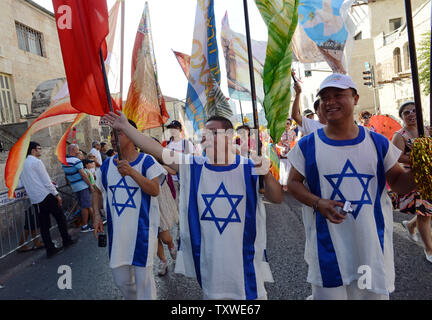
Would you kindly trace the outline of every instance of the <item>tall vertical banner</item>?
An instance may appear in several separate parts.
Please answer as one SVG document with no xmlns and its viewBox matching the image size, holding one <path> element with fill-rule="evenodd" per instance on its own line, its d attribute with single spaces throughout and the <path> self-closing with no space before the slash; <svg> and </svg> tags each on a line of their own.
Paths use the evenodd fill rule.
<svg viewBox="0 0 432 320">
<path fill-rule="evenodd" d="M 163 97 L 158 83 L 156 59 L 155 59 L 153 43 L 152 39 L 148 3 L 146 2 L 143 14 L 138 29 L 132 56 L 131 80 L 127 100 L 123 109 L 124 115 L 136 123 L 138 130 L 143 130 L 162 126 L 169 118 L 165 105 L 165 101 Z"/>
<path fill-rule="evenodd" d="M 264 90 L 265 95 L 264 102 L 264 108 L 269 131 L 273 141 L 278 142 L 286 128 L 286 119 L 288 118 L 291 101 L 291 68 L 292 58 L 291 41 L 295 30 L 297 26 L 298 14 L 298 6 L 299 0 L 255 0 L 257 6 L 268 28 L 268 38 L 267 51 L 263 74 Z"/>
<path fill-rule="evenodd" d="M 90 1 L 82 0 L 53 0 L 53 3 L 58 33 L 64 64 L 68 85 L 71 103 L 73 107 L 82 112 L 93 115 L 102 116 L 109 111 L 108 102 L 100 57 L 101 49 L 105 60 L 107 54 L 107 45 L 105 39 L 109 32 L 109 27 L 108 12 L 106 0 L 94 0 Z"/>
<path fill-rule="evenodd" d="M 197 131 L 204 128 L 205 121 L 207 116 L 206 112 L 206 108 L 214 106 L 214 97 L 209 95 L 211 91 L 216 85 L 220 86 L 220 73 L 214 11 L 214 0 L 197 0 L 194 34 L 193 39 L 192 52 L 190 60 L 190 77 L 188 87 L 186 103 L 186 113 L 190 121 L 192 121 L 194 130 Z"/>
<path fill-rule="evenodd" d="M 221 39 L 226 65 L 228 86 L 230 97 L 237 100 L 251 101 L 251 91 L 247 45 L 246 38 L 245 36 L 230 29 L 228 17 L 228 13 L 226 13 L 222 21 Z M 264 96 L 263 81 L 262 76 L 265 60 L 267 43 L 264 41 L 252 41 L 252 45 L 254 73 L 256 85 L 256 93 L 258 101 L 263 105 Z"/>
<path fill-rule="evenodd" d="M 294 35 L 293 42 L 293 51 L 300 62 L 305 63 L 311 63 L 325 61 L 329 64 L 333 72 L 346 74 L 348 69 L 348 62 L 353 40 L 353 36 L 350 31 L 353 24 L 348 14 L 351 6 L 355 0 L 302 0 L 299 5 L 298 10 L 298 27 Z"/>
</svg>

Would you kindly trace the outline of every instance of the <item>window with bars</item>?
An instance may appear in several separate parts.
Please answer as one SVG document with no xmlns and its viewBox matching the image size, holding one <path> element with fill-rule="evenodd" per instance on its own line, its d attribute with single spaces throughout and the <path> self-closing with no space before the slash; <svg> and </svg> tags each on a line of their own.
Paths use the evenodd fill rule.
<svg viewBox="0 0 432 320">
<path fill-rule="evenodd" d="M 36 54 L 40 56 L 44 57 L 43 46 L 43 35 L 39 32 L 28 27 L 23 24 L 16 22 L 16 29 L 18 41 L 18 45 L 20 49 Z"/>
<path fill-rule="evenodd" d="M 11 77 L 5 74 L 0 74 L 0 123 L 3 124 L 15 122 L 14 121 L 13 105 L 12 94 L 11 81 Z"/>
</svg>

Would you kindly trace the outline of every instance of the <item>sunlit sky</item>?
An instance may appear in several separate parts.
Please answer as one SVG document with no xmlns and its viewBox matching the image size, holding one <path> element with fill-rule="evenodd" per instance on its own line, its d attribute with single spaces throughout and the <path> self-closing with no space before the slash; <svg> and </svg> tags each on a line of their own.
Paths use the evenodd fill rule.
<svg viewBox="0 0 432 320">
<path fill-rule="evenodd" d="M 187 80 L 174 55 L 172 50 L 179 51 L 187 54 L 191 54 L 197 0 L 148 0 L 154 46 L 158 69 L 159 82 L 163 94 L 180 99 L 185 99 L 187 90 Z M 219 53 L 219 60 L 221 68 L 222 79 L 221 88 L 228 98 L 228 91 L 226 78 L 225 61 L 220 41 L 221 22 L 226 10 L 228 13 L 230 26 L 234 31 L 245 34 L 245 23 L 243 5 L 243 0 L 215 0 L 214 5 Z M 126 98 L 130 80 L 131 57 L 138 25 L 144 9 L 145 0 L 126 0 L 125 38 L 124 83 L 123 96 Z M 248 2 L 251 37 L 255 40 L 267 41 L 267 28 L 253 0 Z M 53 11 L 52 0 L 32 0 L 51 11 Z M 244 112 L 251 112 L 250 103 L 242 102 Z M 107 0 L 109 10 L 116 0 Z"/>
</svg>

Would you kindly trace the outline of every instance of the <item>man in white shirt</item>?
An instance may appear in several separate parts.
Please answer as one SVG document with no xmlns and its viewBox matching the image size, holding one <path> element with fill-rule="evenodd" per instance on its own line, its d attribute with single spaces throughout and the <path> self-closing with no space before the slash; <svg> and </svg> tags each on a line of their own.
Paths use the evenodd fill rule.
<svg viewBox="0 0 432 320">
<path fill-rule="evenodd" d="M 328 123 L 325 127 L 317 130 L 301 139 L 289 153 L 288 158 L 292 165 L 288 182 L 288 189 L 297 200 L 303 203 L 303 219 L 306 234 L 305 259 L 309 267 L 307 281 L 311 283 L 313 300 L 389 300 L 389 294 L 394 290 L 395 274 L 393 252 L 393 213 L 391 201 L 386 191 L 386 182 L 396 193 L 405 194 L 416 187 L 412 173 L 403 169 L 398 162 L 401 151 L 381 135 L 354 123 L 354 108 L 359 99 L 355 84 L 349 76 L 340 74 L 332 74 L 323 81 L 318 94 L 321 100 L 320 108 Z M 365 269 L 370 278 L 365 285 L 361 276 Z"/>
<path fill-rule="evenodd" d="M 176 261 L 175 272 L 196 278 L 203 290 L 203 297 L 207 299 L 233 299 L 238 300 L 267 299 L 267 293 L 264 286 L 264 282 L 274 281 L 266 258 L 266 217 L 264 205 L 259 192 L 259 174 L 264 177 L 265 195 L 267 200 L 276 203 L 281 203 L 283 199 L 282 188 L 269 171 L 269 162 L 264 158 L 255 157 L 256 161 L 236 155 L 233 139 L 233 127 L 231 122 L 224 117 L 216 116 L 207 119 L 203 141 L 203 147 L 207 156 L 184 155 L 163 147 L 151 138 L 141 133 L 129 124 L 124 114 L 116 114 L 112 112 L 103 118 L 111 126 L 130 137 L 142 150 L 165 162 L 169 167 L 180 173 L 181 188 L 180 197 L 180 224 L 181 242 Z"/>
<path fill-rule="evenodd" d="M 102 164 L 102 157 L 100 152 L 101 146 L 100 142 L 96 141 L 95 140 L 92 144 L 92 148 L 89 153 L 90 154 L 95 156 L 95 163 L 97 168 L 99 168 Z"/>
<path fill-rule="evenodd" d="M 296 93 L 295 99 L 292 108 L 291 114 L 291 118 L 295 120 L 298 125 L 299 131 L 305 136 L 325 126 L 327 123 L 321 112 L 319 108 L 320 100 L 315 101 L 314 106 L 315 113 L 317 114 L 319 121 L 311 119 L 306 116 L 301 116 L 300 109 L 300 95 L 302 91 L 301 87 L 297 81 L 294 85 L 294 89 Z"/>
<path fill-rule="evenodd" d="M 36 142 L 30 142 L 24 166 L 20 178 L 21 183 L 24 187 L 29 198 L 36 211 L 40 224 L 41 235 L 44 242 L 48 258 L 59 252 L 63 248 L 56 248 L 51 238 L 50 231 L 50 213 L 56 219 L 63 242 L 64 249 L 77 241 L 72 240 L 68 233 L 65 217 L 61 208 L 62 200 L 53 184 L 43 163 L 39 158 L 42 154 L 40 144 Z"/>
<path fill-rule="evenodd" d="M 93 205 L 95 214 L 95 237 L 99 233 L 104 231 L 102 220 L 99 213 L 102 203 L 107 214 L 109 264 L 113 274 L 114 280 L 126 300 L 155 300 L 157 295 L 153 271 L 153 264 L 157 243 L 157 236 L 160 218 L 158 199 L 160 183 L 167 171 L 150 155 L 137 151 L 133 142 L 127 137 L 123 131 L 118 130 L 118 142 L 112 134 L 111 142 L 114 149 L 121 148 L 122 160 L 115 156 L 104 162 L 102 166 L 97 172 L 95 198 Z M 131 125 L 136 128 L 135 122 L 129 121 Z"/>
</svg>

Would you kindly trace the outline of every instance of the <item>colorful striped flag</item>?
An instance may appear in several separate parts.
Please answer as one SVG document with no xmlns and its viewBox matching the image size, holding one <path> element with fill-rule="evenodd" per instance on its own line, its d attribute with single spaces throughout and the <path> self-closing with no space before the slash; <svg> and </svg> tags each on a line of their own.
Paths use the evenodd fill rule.
<svg viewBox="0 0 432 320">
<path fill-rule="evenodd" d="M 190 77 L 188 87 L 186 103 L 186 113 L 189 119 L 192 121 L 194 130 L 197 131 L 204 128 L 204 124 L 207 117 L 206 108 L 211 107 L 214 102 L 215 97 L 210 96 L 210 92 L 215 84 L 220 85 L 220 74 L 214 12 L 214 0 L 201 0 L 197 2 L 195 21 L 195 26 L 193 40 L 192 52 L 190 60 Z"/>
<path fill-rule="evenodd" d="M 211 75 L 213 83 L 212 87 L 208 94 L 209 99 L 205 109 L 206 117 L 215 116 L 221 116 L 229 118 L 234 114 L 231 107 L 216 81 Z M 190 56 L 180 52 L 173 51 L 177 59 L 185 74 L 186 78 L 190 81 L 190 62 L 191 58 Z M 190 90 L 194 90 L 191 85 Z"/>
<path fill-rule="evenodd" d="M 6 185 L 9 189 L 8 196 L 10 198 L 14 197 L 14 192 L 18 184 L 19 178 L 22 171 L 25 159 L 26 159 L 28 147 L 31 140 L 31 136 L 37 132 L 48 127 L 65 122 L 74 120 L 79 112 L 68 103 L 64 103 L 48 109 L 37 118 L 15 144 L 9 152 L 8 158 L 5 169 L 5 179 Z"/>
<path fill-rule="evenodd" d="M 264 99 L 264 107 L 269 130 L 273 141 L 279 141 L 285 129 L 291 102 L 291 71 L 292 55 L 291 42 L 298 20 L 298 8 L 299 0 L 256 0 L 257 6 L 264 20 L 268 27 L 268 39 L 266 59 L 263 73 L 265 98 Z"/>
<path fill-rule="evenodd" d="M 161 126 L 169 119 L 169 115 L 166 109 L 165 102 L 158 83 L 157 69 L 152 38 L 148 3 L 146 2 L 143 14 L 137 32 L 132 58 L 132 68 L 131 83 L 129 89 L 128 96 L 123 111 L 127 118 L 133 120 L 140 131 Z"/>
</svg>

